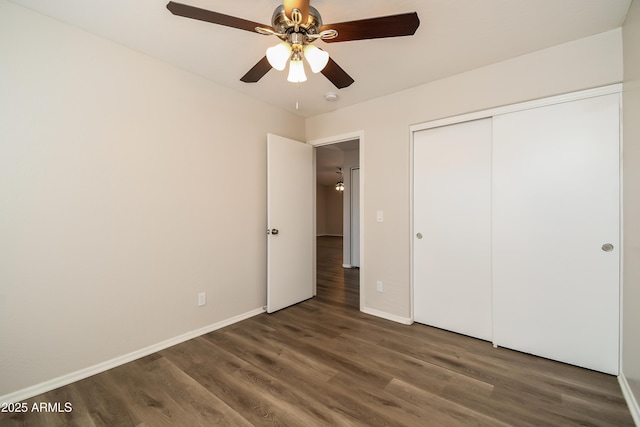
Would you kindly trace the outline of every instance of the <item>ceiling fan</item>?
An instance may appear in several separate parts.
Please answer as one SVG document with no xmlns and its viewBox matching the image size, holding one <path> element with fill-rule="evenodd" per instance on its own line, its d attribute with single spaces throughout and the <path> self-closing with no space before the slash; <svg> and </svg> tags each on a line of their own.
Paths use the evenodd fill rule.
<svg viewBox="0 0 640 427">
<path fill-rule="evenodd" d="M 283 70 L 289 62 L 289 81 L 301 82 L 306 80 L 302 58 L 306 59 L 314 73 L 320 72 L 339 89 L 350 86 L 354 81 L 337 63 L 330 58 L 328 53 L 311 44 L 320 38 L 326 42 L 339 42 L 413 35 L 417 29 L 420 22 L 416 12 L 351 21 L 327 25 L 323 25 L 320 13 L 310 5 L 310 0 L 284 0 L 282 5 L 278 6 L 273 13 L 271 26 L 171 1 L 167 5 L 167 9 L 175 15 L 208 22 L 266 35 L 273 35 L 282 40 L 277 45 L 267 49 L 266 55 L 239 80 L 252 84 L 259 81 L 272 68 Z"/>
</svg>

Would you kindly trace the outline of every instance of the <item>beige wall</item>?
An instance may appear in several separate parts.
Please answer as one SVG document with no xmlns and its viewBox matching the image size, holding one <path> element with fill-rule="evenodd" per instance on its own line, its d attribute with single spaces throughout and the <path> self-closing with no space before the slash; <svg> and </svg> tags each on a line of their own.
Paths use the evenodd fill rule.
<svg viewBox="0 0 640 427">
<path fill-rule="evenodd" d="M 327 187 L 318 183 L 316 185 L 316 235 L 319 236 L 326 235 L 326 200 L 325 189 Z"/>
<path fill-rule="evenodd" d="M 343 220 L 342 216 L 343 208 L 343 193 L 336 190 L 334 186 L 325 186 L 326 208 L 326 234 L 334 236 L 342 236 L 343 232 Z"/>
<path fill-rule="evenodd" d="M 307 141 L 364 130 L 364 169 L 365 173 L 364 208 L 364 263 L 361 267 L 364 281 L 364 308 L 371 312 L 382 313 L 391 318 L 408 320 L 411 316 L 410 257 L 410 178 L 409 173 L 410 125 L 450 116 L 583 89 L 622 82 L 622 54 L 621 29 L 572 42 L 427 84 L 408 90 L 307 119 L 306 124 Z M 377 223 L 374 216 L 377 210 L 384 210 L 384 223 Z M 376 279 L 384 281 L 384 293 L 375 292 Z"/>
<path fill-rule="evenodd" d="M 623 117 L 623 174 L 624 257 L 623 264 L 623 338 L 622 371 L 635 397 L 637 411 L 640 395 L 640 232 L 640 1 L 633 0 L 623 28 L 624 62 Z"/>
<path fill-rule="evenodd" d="M 304 139 L 304 120 L 137 53 L 1 0 L 0 4 L 0 397 L 262 307 L 266 301 L 266 133 L 271 132 L 299 140 Z M 197 292 L 207 292 L 207 306 L 196 308 Z"/>
<path fill-rule="evenodd" d="M 317 184 L 316 208 L 317 212 L 317 236 L 325 235 L 336 236 L 342 236 L 343 230 L 342 212 L 343 208 L 343 193 L 336 191 L 334 186 L 328 186 Z"/>
</svg>

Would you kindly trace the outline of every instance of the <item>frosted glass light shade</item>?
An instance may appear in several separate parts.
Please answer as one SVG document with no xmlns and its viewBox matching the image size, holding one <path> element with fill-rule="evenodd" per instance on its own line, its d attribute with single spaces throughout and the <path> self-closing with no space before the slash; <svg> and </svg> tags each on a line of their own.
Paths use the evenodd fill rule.
<svg viewBox="0 0 640 427">
<path fill-rule="evenodd" d="M 267 49 L 266 54 L 269 64 L 275 69 L 279 71 L 284 70 L 289 59 L 292 51 L 291 47 L 288 43 L 282 42 Z"/>
<path fill-rule="evenodd" d="M 288 80 L 290 82 L 296 83 L 303 82 L 307 80 L 304 70 L 303 62 L 300 60 L 293 60 L 293 58 L 290 62 Z"/>
<path fill-rule="evenodd" d="M 310 66 L 313 73 L 317 73 L 321 71 L 327 65 L 329 58 L 329 53 L 320 49 L 313 45 L 310 44 L 304 47 L 304 55 Z"/>
</svg>

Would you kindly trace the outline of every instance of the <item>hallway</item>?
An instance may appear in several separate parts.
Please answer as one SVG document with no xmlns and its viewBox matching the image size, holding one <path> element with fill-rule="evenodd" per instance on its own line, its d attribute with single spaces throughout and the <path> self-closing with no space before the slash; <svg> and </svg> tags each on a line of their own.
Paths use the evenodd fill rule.
<svg viewBox="0 0 640 427">
<path fill-rule="evenodd" d="M 347 269 L 342 267 L 342 252 L 343 238 L 338 236 L 319 236 L 317 239 L 317 294 L 316 299 L 322 302 L 334 305 L 347 307 L 359 310 L 359 280 L 360 270 L 357 268 Z"/>
</svg>

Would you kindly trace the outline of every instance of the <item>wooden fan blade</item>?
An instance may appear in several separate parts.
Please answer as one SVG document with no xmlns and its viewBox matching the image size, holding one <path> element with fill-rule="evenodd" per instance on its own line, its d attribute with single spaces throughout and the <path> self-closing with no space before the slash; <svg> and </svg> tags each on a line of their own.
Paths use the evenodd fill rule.
<svg viewBox="0 0 640 427">
<path fill-rule="evenodd" d="M 306 23 L 308 19 L 310 0 L 283 0 L 283 4 L 285 9 L 285 15 L 291 19 L 291 14 L 292 10 L 297 8 L 301 11 L 302 17 L 302 23 Z"/>
<path fill-rule="evenodd" d="M 254 83 L 259 81 L 272 68 L 268 61 L 267 57 L 265 56 L 244 75 L 240 80 L 246 83 Z"/>
<path fill-rule="evenodd" d="M 369 39 L 393 37 L 413 35 L 419 26 L 420 22 L 416 12 L 346 22 L 321 26 L 320 31 L 331 29 L 337 30 L 338 34 L 336 38 L 323 40 L 327 43 Z"/>
<path fill-rule="evenodd" d="M 169 11 L 175 15 L 203 21 L 221 25 L 239 29 L 254 32 L 256 27 L 260 27 L 272 29 L 270 26 L 255 22 L 227 15 L 171 1 L 166 6 Z"/>
<path fill-rule="evenodd" d="M 354 79 L 349 76 L 333 59 L 329 58 L 329 61 L 323 70 L 321 71 L 323 75 L 335 85 L 339 89 L 347 87 L 354 83 Z"/>
</svg>

